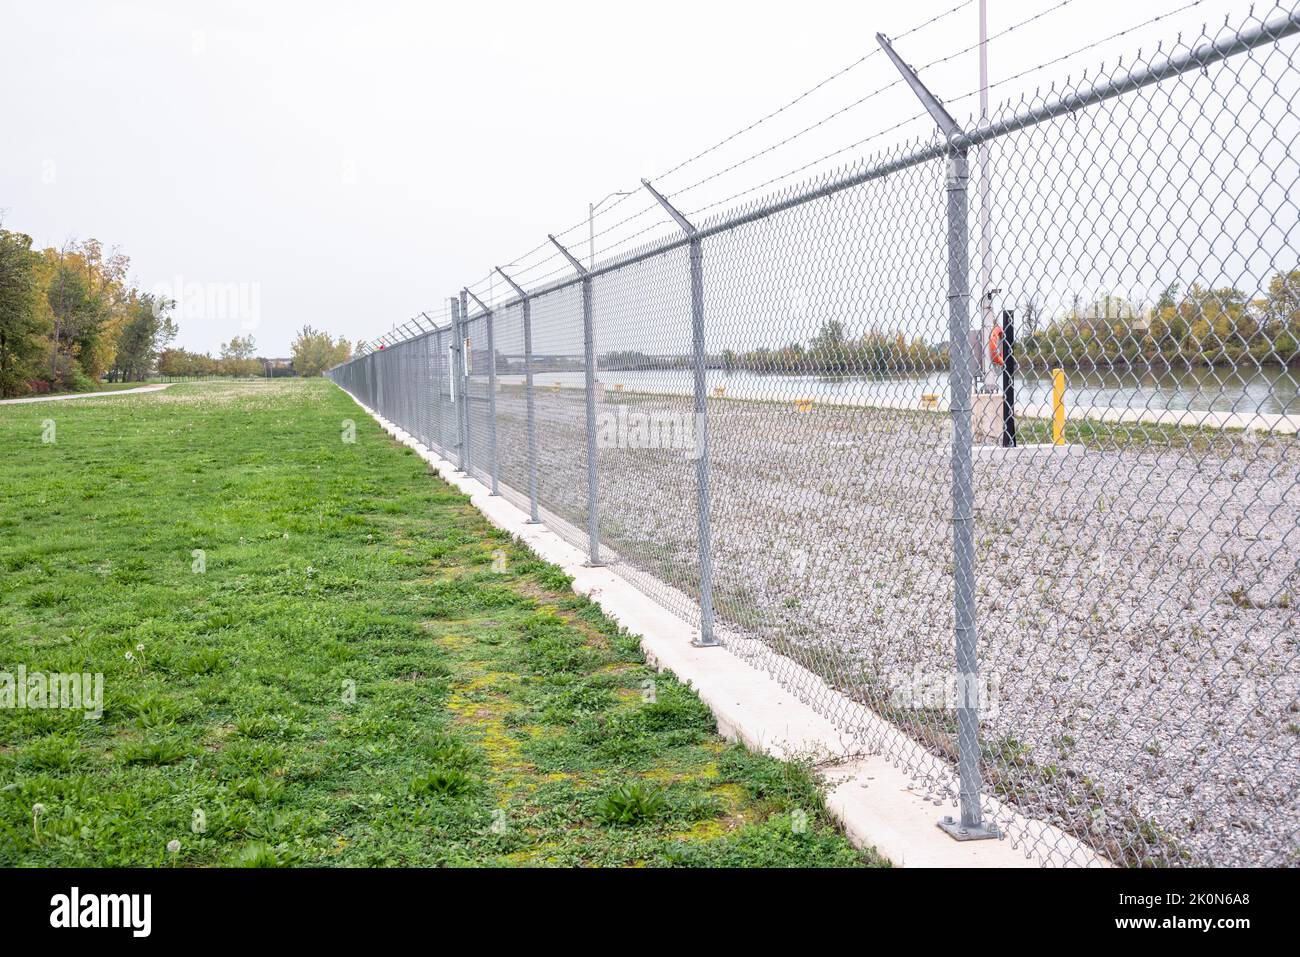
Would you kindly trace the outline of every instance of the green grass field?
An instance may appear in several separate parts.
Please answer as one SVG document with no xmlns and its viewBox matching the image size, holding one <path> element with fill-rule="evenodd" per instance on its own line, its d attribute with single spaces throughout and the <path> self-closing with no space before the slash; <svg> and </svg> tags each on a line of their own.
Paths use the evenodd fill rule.
<svg viewBox="0 0 1300 957">
<path fill-rule="evenodd" d="M 0 408 L 0 673 L 103 673 L 105 710 L 97 721 L 76 710 L 0 707 L 0 865 L 732 865 L 855 866 L 882 862 L 856 852 L 828 821 L 810 769 L 752 754 L 719 739 L 708 711 L 687 687 L 646 667 L 635 642 L 572 590 L 565 576 L 489 526 L 471 506 L 326 381 L 281 379 L 273 382 L 183 384 L 149 395 Z M 356 421 L 356 443 L 343 442 L 345 419 Z"/>
</svg>

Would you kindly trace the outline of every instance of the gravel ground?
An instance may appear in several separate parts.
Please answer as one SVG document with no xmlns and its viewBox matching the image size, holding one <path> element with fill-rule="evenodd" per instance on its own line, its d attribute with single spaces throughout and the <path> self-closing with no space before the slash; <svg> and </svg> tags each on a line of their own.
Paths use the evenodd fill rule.
<svg viewBox="0 0 1300 957">
<path fill-rule="evenodd" d="M 1296 604 L 1300 599 L 1300 450 L 1295 439 L 1114 425 L 1088 439 L 1081 457 L 1032 448 L 976 460 L 979 661 L 997 706 L 981 721 L 987 789 L 1026 814 L 1049 820 L 1124 864 L 1296 864 L 1300 803 L 1300 670 Z M 947 416 L 924 413 L 711 400 L 709 423 L 716 605 L 724 635 L 761 641 L 763 664 L 779 676 L 792 658 L 904 729 L 917 747 L 892 756 L 919 775 L 954 754 L 954 712 L 933 700 L 899 697 L 952 671 L 949 430 Z M 672 603 L 655 578 L 693 596 L 698 575 L 694 462 L 680 450 L 602 448 L 599 453 L 602 540 L 632 579 Z M 580 529 L 585 527 L 584 406 L 578 390 L 538 390 L 541 503 Z M 523 394 L 507 386 L 498 396 L 501 480 L 526 491 Z M 610 394 L 599 410 L 689 414 L 683 399 Z"/>
</svg>

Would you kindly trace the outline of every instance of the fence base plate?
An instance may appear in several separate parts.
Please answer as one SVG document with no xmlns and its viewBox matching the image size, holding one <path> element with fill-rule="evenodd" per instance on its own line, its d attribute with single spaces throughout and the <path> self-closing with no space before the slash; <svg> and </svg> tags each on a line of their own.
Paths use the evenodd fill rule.
<svg viewBox="0 0 1300 957">
<path fill-rule="evenodd" d="M 723 643 L 715 637 L 711 637 L 707 639 L 698 636 L 691 639 L 691 646 L 699 648 L 718 647 L 722 647 Z"/>
<path fill-rule="evenodd" d="M 941 821 L 937 822 L 937 826 L 954 839 L 960 841 L 995 839 L 1000 839 L 1003 835 L 999 828 L 994 824 L 986 822 L 974 827 L 967 826 L 950 816 L 945 816 Z"/>
</svg>

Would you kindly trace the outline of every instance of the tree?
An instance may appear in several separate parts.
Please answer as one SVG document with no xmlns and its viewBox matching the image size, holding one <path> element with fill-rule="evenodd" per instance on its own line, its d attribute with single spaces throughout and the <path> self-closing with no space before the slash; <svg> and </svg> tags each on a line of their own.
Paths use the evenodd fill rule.
<svg viewBox="0 0 1300 957">
<path fill-rule="evenodd" d="M 253 358 L 256 353 L 256 342 L 251 334 L 245 337 L 233 336 L 230 341 L 221 345 L 221 358 L 231 360 L 244 360 Z"/>
<path fill-rule="evenodd" d="M 230 341 L 221 345 L 219 365 L 223 374 L 237 377 L 258 375 L 263 367 L 256 358 L 256 344 L 252 334 L 243 337 L 233 336 Z"/>
<path fill-rule="evenodd" d="M 219 371 L 219 361 L 207 354 L 194 353 L 180 348 L 169 348 L 162 351 L 158 356 L 157 365 L 158 371 L 161 375 L 175 377 L 205 376 L 214 375 Z"/>
<path fill-rule="evenodd" d="M 87 281 L 86 273 L 77 261 L 76 245 L 70 244 L 57 252 L 53 278 L 46 291 L 46 300 L 53 316 L 54 329 L 50 353 L 50 381 L 56 385 L 71 388 L 86 388 L 89 376 L 75 361 L 83 347 L 93 347 L 98 339 L 99 328 L 105 317 L 99 303 Z"/>
<path fill-rule="evenodd" d="M 43 329 L 37 310 L 38 291 L 35 268 L 39 256 L 31 250 L 32 239 L 27 235 L 0 229 L 0 396 L 9 397 L 27 392 L 27 381 L 43 351 Z"/>
<path fill-rule="evenodd" d="M 128 306 L 127 318 L 122 325 L 117 339 L 114 369 L 123 380 L 144 380 L 158 358 L 160 351 L 166 348 L 175 337 L 178 331 L 173 321 L 166 313 L 175 304 L 170 300 L 146 294 L 132 293 Z"/>
<path fill-rule="evenodd" d="M 1264 311 L 1267 335 L 1271 343 L 1270 351 L 1273 358 L 1284 364 L 1300 362 L 1300 270 L 1292 270 L 1287 272 L 1274 274 L 1269 284 Z"/>
<path fill-rule="evenodd" d="M 336 342 L 325 332 L 316 330 L 309 325 L 304 325 L 291 345 L 294 371 L 303 376 L 316 376 L 351 357 L 351 348 L 345 337 L 339 337 Z"/>
</svg>

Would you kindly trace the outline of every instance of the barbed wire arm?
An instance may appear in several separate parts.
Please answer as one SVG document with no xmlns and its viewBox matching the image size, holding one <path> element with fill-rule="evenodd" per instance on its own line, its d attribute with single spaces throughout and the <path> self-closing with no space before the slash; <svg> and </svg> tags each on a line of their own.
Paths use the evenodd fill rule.
<svg viewBox="0 0 1300 957">
<path fill-rule="evenodd" d="M 505 273 L 501 267 L 495 265 L 494 269 L 516 293 L 520 297 L 521 301 L 526 300 L 528 296 L 524 289 L 509 276 Z"/>
<path fill-rule="evenodd" d="M 879 44 L 944 134 L 950 139 L 961 135 L 963 131 L 955 119 L 951 116 L 938 98 L 922 82 L 914 70 L 904 62 L 883 33 L 877 33 L 876 38 Z"/>
<path fill-rule="evenodd" d="M 484 315 L 492 315 L 493 310 L 486 305 L 473 291 L 466 288 L 467 295 L 483 310 Z"/>
<path fill-rule="evenodd" d="M 693 237 L 697 232 L 696 227 L 692 224 L 662 195 L 656 190 L 649 180 L 643 178 L 641 182 L 645 188 L 687 234 Z"/>
<path fill-rule="evenodd" d="M 580 277 L 586 278 L 590 271 L 585 267 L 558 241 L 554 235 L 548 234 L 548 238 L 564 256 L 578 273 Z"/>
</svg>

